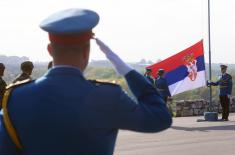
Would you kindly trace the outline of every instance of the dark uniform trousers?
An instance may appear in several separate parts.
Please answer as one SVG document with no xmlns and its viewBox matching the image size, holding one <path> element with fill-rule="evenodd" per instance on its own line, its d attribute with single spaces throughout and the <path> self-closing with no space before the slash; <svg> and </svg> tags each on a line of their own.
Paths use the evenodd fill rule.
<svg viewBox="0 0 235 155">
<path fill-rule="evenodd" d="M 229 100 L 228 96 L 219 96 L 222 109 L 222 119 L 228 119 L 229 113 L 230 99 Z"/>
<path fill-rule="evenodd" d="M 220 102 L 222 109 L 222 119 L 228 119 L 229 113 L 230 100 L 227 96 L 232 94 L 232 76 L 230 74 L 224 73 L 221 77 L 217 82 L 211 82 L 210 85 L 217 86 L 221 87 L 220 88 L 219 90 L 220 90 L 219 94 Z"/>
</svg>

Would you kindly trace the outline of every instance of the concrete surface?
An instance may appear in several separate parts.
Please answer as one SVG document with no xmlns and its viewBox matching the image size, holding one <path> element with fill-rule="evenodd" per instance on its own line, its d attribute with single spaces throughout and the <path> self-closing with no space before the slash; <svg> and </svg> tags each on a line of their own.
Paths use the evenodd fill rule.
<svg viewBox="0 0 235 155">
<path fill-rule="evenodd" d="M 235 155 L 235 114 L 230 114 L 229 121 L 227 122 L 223 122 L 219 121 L 215 122 L 197 122 L 197 119 L 203 119 L 203 117 L 181 117 L 173 119 L 173 124 L 171 128 L 165 131 L 159 133 L 151 134 L 146 134 L 127 131 L 120 131 L 118 137 L 117 141 L 114 155 Z"/>
</svg>

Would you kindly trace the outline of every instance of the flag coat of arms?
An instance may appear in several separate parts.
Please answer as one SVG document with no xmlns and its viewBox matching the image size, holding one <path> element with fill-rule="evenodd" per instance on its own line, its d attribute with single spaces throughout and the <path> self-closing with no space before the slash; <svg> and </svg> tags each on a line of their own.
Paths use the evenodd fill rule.
<svg viewBox="0 0 235 155">
<path fill-rule="evenodd" d="M 157 72 L 160 68 L 165 70 L 165 78 L 166 78 L 169 89 L 172 96 L 183 92 L 186 91 L 201 87 L 206 85 L 205 70 L 204 54 L 203 49 L 203 40 L 200 41 L 194 45 L 176 54 L 160 62 L 147 67 L 145 68 L 148 68 L 152 70 L 152 76 L 156 78 L 157 76 Z"/>
</svg>

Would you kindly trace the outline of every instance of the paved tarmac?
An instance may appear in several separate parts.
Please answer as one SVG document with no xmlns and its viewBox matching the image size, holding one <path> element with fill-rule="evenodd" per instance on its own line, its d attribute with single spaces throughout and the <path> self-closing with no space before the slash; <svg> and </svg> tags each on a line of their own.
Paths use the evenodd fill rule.
<svg viewBox="0 0 235 155">
<path fill-rule="evenodd" d="M 235 114 L 230 114 L 230 121 L 226 122 L 216 121 L 218 122 L 197 122 L 198 119 L 203 119 L 203 117 L 179 117 L 173 119 L 173 124 L 171 128 L 165 131 L 159 133 L 153 134 L 146 134 L 127 131 L 120 131 L 118 137 L 117 141 L 114 155 L 235 155 Z"/>
</svg>

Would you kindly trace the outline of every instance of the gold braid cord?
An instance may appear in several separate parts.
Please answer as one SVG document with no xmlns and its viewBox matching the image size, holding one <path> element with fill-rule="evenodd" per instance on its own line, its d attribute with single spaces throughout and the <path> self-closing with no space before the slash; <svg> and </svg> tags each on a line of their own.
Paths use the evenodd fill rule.
<svg viewBox="0 0 235 155">
<path fill-rule="evenodd" d="M 22 146 L 20 142 L 19 138 L 15 129 L 10 119 L 9 114 L 7 109 L 8 99 L 10 96 L 10 95 L 12 88 L 11 88 L 7 90 L 6 91 L 4 95 L 2 103 L 3 115 L 3 119 L 5 126 L 6 129 L 10 137 L 14 143 L 17 147 L 17 148 L 21 150 L 22 148 Z"/>
</svg>

